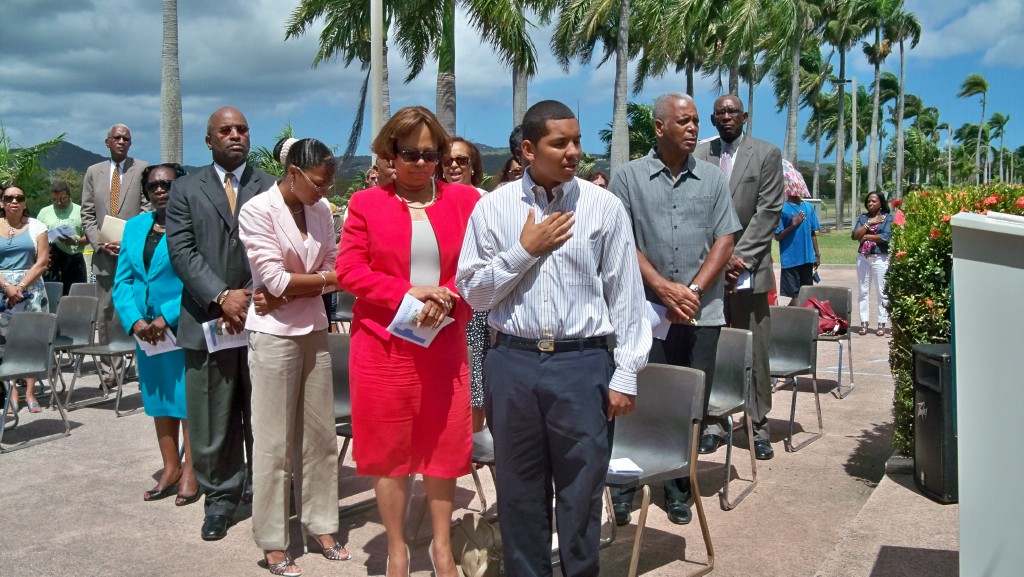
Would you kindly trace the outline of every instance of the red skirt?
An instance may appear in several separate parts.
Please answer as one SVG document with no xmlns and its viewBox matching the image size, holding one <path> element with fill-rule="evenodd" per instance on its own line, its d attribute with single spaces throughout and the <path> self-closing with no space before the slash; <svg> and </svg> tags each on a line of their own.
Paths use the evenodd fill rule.
<svg viewBox="0 0 1024 577">
<path fill-rule="evenodd" d="M 350 373 L 353 434 L 353 453 L 358 475 L 389 477 L 420 474 L 441 478 L 456 478 L 469 473 L 472 447 L 472 434 L 467 347 L 464 330 L 459 330 L 460 323 L 454 323 L 442 330 L 428 349 L 396 337 L 385 342 L 372 332 L 360 327 L 357 319 L 353 324 L 349 365 Z"/>
</svg>

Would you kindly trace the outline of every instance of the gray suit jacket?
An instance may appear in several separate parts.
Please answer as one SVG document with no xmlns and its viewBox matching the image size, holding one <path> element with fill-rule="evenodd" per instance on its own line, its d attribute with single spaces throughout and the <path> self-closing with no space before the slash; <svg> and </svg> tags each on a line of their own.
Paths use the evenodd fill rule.
<svg viewBox="0 0 1024 577">
<path fill-rule="evenodd" d="M 771 275 L 771 244 L 779 221 L 785 193 L 781 152 L 777 147 L 767 142 L 744 135 L 738 148 L 729 183 L 734 207 L 743 229 L 735 234 L 734 255 L 740 257 L 754 273 L 754 293 L 768 293 L 773 287 Z M 697 158 L 719 165 L 721 150 L 721 139 L 715 139 L 709 142 L 698 145 L 694 153 Z"/>
<path fill-rule="evenodd" d="M 143 212 L 152 212 L 152 207 L 142 194 L 141 172 L 149 163 L 129 157 L 125 160 L 124 172 L 121 176 L 121 184 L 117 211 L 112 211 L 109 203 L 111 174 L 109 158 L 87 168 L 83 181 L 81 213 L 84 231 L 95 252 L 93 259 L 95 273 L 99 276 L 113 276 L 116 270 L 117 258 L 109 255 L 98 250 L 99 240 L 99 232 L 107 215 L 111 214 L 126 221 Z"/>
<path fill-rule="evenodd" d="M 236 214 L 232 216 L 223 186 L 213 165 L 209 165 L 193 174 L 175 180 L 172 186 L 167 212 L 167 246 L 172 266 L 184 285 L 177 337 L 180 346 L 188 349 L 206 350 L 201 324 L 219 317 L 222 311 L 214 302 L 219 293 L 226 289 L 252 288 L 252 281 L 249 263 L 238 235 L 237 212 L 248 200 L 269 189 L 276 179 L 272 176 L 248 164 L 242 175 L 236 197 Z"/>
</svg>

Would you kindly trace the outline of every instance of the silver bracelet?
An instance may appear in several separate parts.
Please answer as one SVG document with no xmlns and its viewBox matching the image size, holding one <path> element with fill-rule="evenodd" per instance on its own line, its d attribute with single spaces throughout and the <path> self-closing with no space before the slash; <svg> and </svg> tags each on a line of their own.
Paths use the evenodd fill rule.
<svg viewBox="0 0 1024 577">
<path fill-rule="evenodd" d="M 317 274 L 321 277 L 323 283 L 321 289 L 320 294 L 322 295 L 325 293 L 326 289 L 326 276 L 324 272 L 319 270 Z"/>
</svg>

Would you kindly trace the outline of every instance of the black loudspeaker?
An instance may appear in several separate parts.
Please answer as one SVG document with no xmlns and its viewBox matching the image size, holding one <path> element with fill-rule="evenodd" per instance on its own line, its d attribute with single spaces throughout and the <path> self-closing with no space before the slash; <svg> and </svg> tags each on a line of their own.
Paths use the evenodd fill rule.
<svg viewBox="0 0 1024 577">
<path fill-rule="evenodd" d="M 941 503 L 956 503 L 958 499 L 958 467 L 955 398 L 951 344 L 913 345 L 912 352 L 913 357 L 914 413 L 914 476 L 916 485 L 924 494 Z"/>
</svg>

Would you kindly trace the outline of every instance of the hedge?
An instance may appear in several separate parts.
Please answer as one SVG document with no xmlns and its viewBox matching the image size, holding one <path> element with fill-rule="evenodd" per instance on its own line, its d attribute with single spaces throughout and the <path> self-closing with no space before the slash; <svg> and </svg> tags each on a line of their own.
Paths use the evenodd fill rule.
<svg viewBox="0 0 1024 577">
<path fill-rule="evenodd" d="M 893 337 L 890 346 L 889 361 L 895 384 L 893 445 L 897 454 L 912 455 L 913 449 L 914 402 L 911 347 L 915 344 L 951 342 L 950 282 L 952 271 L 952 236 L 950 217 L 959 212 L 986 213 L 990 211 L 1024 215 L 1024 189 L 1019 185 L 986 185 L 947 190 L 927 190 L 910 193 L 902 201 L 894 200 L 891 205 L 904 211 L 905 225 L 894 230 L 890 245 L 890 260 L 885 290 L 889 301 Z"/>
</svg>

